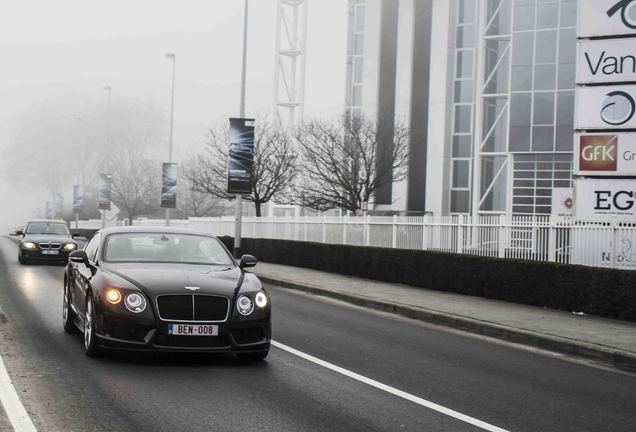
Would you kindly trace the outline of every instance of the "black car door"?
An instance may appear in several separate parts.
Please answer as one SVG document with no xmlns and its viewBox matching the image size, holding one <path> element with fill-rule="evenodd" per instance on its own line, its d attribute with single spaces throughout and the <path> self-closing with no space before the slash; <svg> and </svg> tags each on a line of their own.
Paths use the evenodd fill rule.
<svg viewBox="0 0 636 432">
<path fill-rule="evenodd" d="M 73 304 L 82 317 L 84 316 L 86 301 L 85 294 L 90 285 L 90 281 L 93 275 L 93 272 L 90 267 L 83 263 L 75 263 L 73 270 L 74 274 L 73 279 L 73 288 L 74 292 L 73 299 Z M 87 244 L 84 249 L 91 263 L 95 262 L 101 236 L 98 232 Z"/>
</svg>

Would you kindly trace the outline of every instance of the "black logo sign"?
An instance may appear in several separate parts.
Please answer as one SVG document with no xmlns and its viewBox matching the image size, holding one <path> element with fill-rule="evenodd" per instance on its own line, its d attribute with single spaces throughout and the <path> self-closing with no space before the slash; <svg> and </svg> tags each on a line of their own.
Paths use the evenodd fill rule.
<svg viewBox="0 0 636 432">
<path fill-rule="evenodd" d="M 629 94 L 623 91 L 612 91 L 606 95 L 606 97 L 603 102 L 600 115 L 602 120 L 609 125 L 617 126 L 622 125 L 631 120 L 634 115 L 636 108 L 636 104 L 633 97 Z"/>
<path fill-rule="evenodd" d="M 607 11 L 607 14 L 610 18 L 620 10 L 621 12 L 621 19 L 627 28 L 636 29 L 636 0 L 622 0 L 618 2 Z"/>
</svg>

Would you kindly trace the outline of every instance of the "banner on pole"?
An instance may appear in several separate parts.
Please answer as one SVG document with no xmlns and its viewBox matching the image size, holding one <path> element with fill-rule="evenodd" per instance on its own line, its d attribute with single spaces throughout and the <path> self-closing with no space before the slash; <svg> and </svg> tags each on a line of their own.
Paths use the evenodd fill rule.
<svg viewBox="0 0 636 432">
<path fill-rule="evenodd" d="M 166 208 L 175 208 L 176 206 L 177 171 L 177 163 L 163 163 L 162 170 L 162 177 L 161 200 L 161 207 Z"/>
<path fill-rule="evenodd" d="M 228 192 L 236 194 L 250 194 L 252 190 L 252 180 L 254 145 L 254 119 L 236 118 L 230 118 L 230 126 L 229 135 L 230 141 L 229 146 L 227 166 Z"/>
<path fill-rule="evenodd" d="M 81 185 L 74 185 L 73 188 L 73 211 L 78 212 L 81 208 L 83 204 L 83 186 Z"/>
<path fill-rule="evenodd" d="M 99 174 L 98 195 L 98 209 L 103 210 L 110 210 L 111 206 L 111 194 L 112 174 Z"/>
<path fill-rule="evenodd" d="M 54 217 L 54 203 L 51 201 L 46 201 L 45 206 L 45 218 L 48 219 L 53 219 Z"/>
<path fill-rule="evenodd" d="M 63 195 L 59 193 L 55 195 L 54 203 L 55 209 L 54 208 L 55 217 L 60 218 L 63 216 Z"/>
</svg>

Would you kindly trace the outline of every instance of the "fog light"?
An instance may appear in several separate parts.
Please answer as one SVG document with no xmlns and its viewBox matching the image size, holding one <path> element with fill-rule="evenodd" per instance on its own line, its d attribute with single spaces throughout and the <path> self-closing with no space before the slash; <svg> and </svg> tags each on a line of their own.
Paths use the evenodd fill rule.
<svg viewBox="0 0 636 432">
<path fill-rule="evenodd" d="M 237 302 L 237 308 L 240 314 L 244 315 L 248 315 L 253 312 L 254 306 L 254 305 L 252 301 L 249 297 L 245 296 L 240 296 Z"/>
<path fill-rule="evenodd" d="M 121 300 L 121 294 L 118 289 L 112 288 L 110 288 L 106 290 L 105 296 L 107 301 L 112 304 L 118 304 Z"/>
<path fill-rule="evenodd" d="M 261 308 L 265 307 L 267 304 L 267 299 L 266 295 L 262 292 L 258 292 L 255 297 L 255 302 L 258 307 Z"/>
<path fill-rule="evenodd" d="M 134 313 L 139 313 L 145 310 L 147 304 L 145 298 L 141 294 L 135 293 L 131 293 L 126 296 L 125 301 L 125 305 L 128 310 Z"/>
</svg>

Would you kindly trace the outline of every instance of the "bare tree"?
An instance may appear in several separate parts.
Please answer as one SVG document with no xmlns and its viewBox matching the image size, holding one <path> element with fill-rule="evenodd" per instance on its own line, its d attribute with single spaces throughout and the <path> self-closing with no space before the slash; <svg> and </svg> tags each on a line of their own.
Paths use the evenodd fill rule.
<svg viewBox="0 0 636 432">
<path fill-rule="evenodd" d="M 139 151 L 130 150 L 126 152 L 114 154 L 112 158 L 113 175 L 111 195 L 112 202 L 125 214 L 131 226 L 134 218 L 143 215 L 152 213 L 159 207 L 160 189 L 160 172 L 161 166 L 159 161 L 149 158 Z"/>
<path fill-rule="evenodd" d="M 245 196 L 246 200 L 254 203 L 256 216 L 261 217 L 261 206 L 274 198 L 282 199 L 296 177 L 296 163 L 298 156 L 294 150 L 293 141 L 286 133 L 273 123 L 267 122 L 257 122 L 255 137 L 251 193 Z M 206 152 L 198 156 L 196 169 L 188 175 L 196 190 L 207 193 L 221 199 L 233 200 L 236 196 L 227 192 L 227 159 L 229 143 L 227 129 L 210 129 Z"/>
<path fill-rule="evenodd" d="M 178 211 L 186 217 L 189 216 L 197 217 L 220 216 L 224 214 L 228 207 L 224 201 L 208 193 L 197 190 L 196 186 L 192 180 L 196 177 L 197 167 L 195 158 L 190 158 L 180 166 L 181 175 L 180 176 L 180 193 L 177 202 Z"/>
<path fill-rule="evenodd" d="M 97 187 L 99 173 L 109 172 L 114 174 L 118 161 L 111 160 L 111 156 L 133 149 L 137 152 L 147 154 L 163 152 L 167 144 L 162 108 L 150 100 L 135 100 L 119 96 L 114 100 L 109 117 L 104 98 L 88 99 L 70 97 L 63 100 L 57 98 L 31 107 L 16 118 L 11 138 L 1 150 L 12 157 L 0 157 L 0 174 L 4 174 L 13 190 L 28 190 L 30 195 L 39 192 L 50 196 L 65 195 L 65 202 L 70 203 L 74 183 L 84 185 L 84 202 L 80 211 L 80 218 L 99 217 L 94 191 Z M 110 136 L 106 133 L 110 129 Z"/>
<path fill-rule="evenodd" d="M 320 211 L 336 208 L 342 208 L 355 213 L 361 209 L 363 202 L 368 202 L 378 189 L 390 182 L 402 180 L 406 177 L 408 165 L 408 128 L 396 122 L 390 143 L 385 143 L 384 161 L 378 161 L 378 148 L 381 138 L 376 124 L 364 119 L 355 119 L 336 122 L 313 121 L 307 124 L 298 131 L 297 138 L 302 154 L 302 180 L 295 187 L 295 203 Z"/>
</svg>

